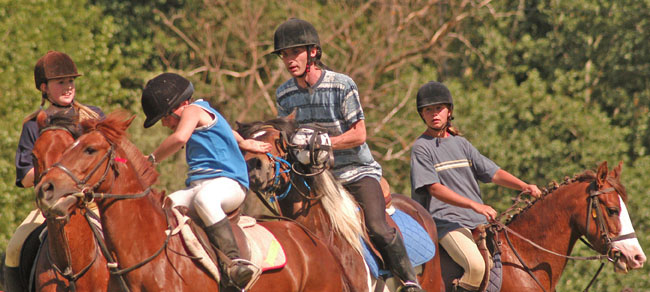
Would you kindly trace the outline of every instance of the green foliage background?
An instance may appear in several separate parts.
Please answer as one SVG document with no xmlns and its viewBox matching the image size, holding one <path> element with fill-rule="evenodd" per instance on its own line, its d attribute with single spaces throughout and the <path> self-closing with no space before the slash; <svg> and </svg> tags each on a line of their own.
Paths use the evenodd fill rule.
<svg viewBox="0 0 650 292">
<path fill-rule="evenodd" d="M 324 52 L 323 61 L 329 66 L 352 77 L 359 86 L 366 117 L 368 142 L 395 192 L 410 194 L 409 169 L 410 144 L 425 129 L 415 109 L 415 91 L 428 80 L 444 81 L 455 96 L 455 124 L 482 153 L 516 176 L 542 186 L 597 166 L 600 161 L 608 161 L 611 166 L 624 161 L 623 180 L 630 198 L 629 208 L 641 245 L 650 246 L 650 182 L 646 177 L 650 169 L 650 14 L 650 0 L 505 1 L 226 1 L 168 0 L 122 1 L 88 0 L 0 1 L 0 79 L 0 115 L 0 246 L 3 250 L 12 232 L 33 206 L 33 191 L 15 187 L 14 156 L 23 118 L 40 106 L 40 96 L 33 83 L 33 67 L 37 59 L 50 49 L 66 52 L 74 59 L 83 76 L 76 80 L 79 102 L 100 106 L 106 113 L 123 107 L 138 116 L 130 130 L 134 142 L 147 154 L 169 133 L 159 125 L 144 132 L 138 97 L 145 81 L 164 71 L 178 72 L 190 78 L 196 87 L 196 97 L 208 99 L 235 126 L 235 121 L 252 121 L 275 117 L 274 89 L 288 77 L 278 59 L 267 55 L 271 49 L 274 28 L 291 15 L 309 20 L 318 28 Z M 648 267 L 623 276 L 606 269 L 594 286 L 593 291 L 650 290 L 650 271 Z M 570 262 L 557 288 L 560 292 L 584 289 L 599 263 Z M 185 167 L 181 153 L 157 166 L 162 175 L 158 187 L 170 191 L 182 187 Z M 484 200 L 499 210 L 505 210 L 516 192 L 484 184 Z M 592 255 L 592 251 L 579 244 L 573 255 Z"/>
</svg>

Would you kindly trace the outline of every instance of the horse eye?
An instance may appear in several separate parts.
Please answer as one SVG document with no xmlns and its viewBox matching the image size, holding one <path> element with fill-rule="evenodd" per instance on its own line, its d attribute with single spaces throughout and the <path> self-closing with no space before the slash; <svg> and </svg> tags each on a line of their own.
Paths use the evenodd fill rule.
<svg viewBox="0 0 650 292">
<path fill-rule="evenodd" d="M 611 216 L 616 216 L 614 215 L 618 216 L 620 212 L 619 208 L 617 207 L 609 207 L 608 209 L 607 207 L 607 211 L 610 217 Z"/>
<path fill-rule="evenodd" d="M 95 153 L 96 151 L 97 153 L 97 150 L 91 147 L 88 147 L 84 149 L 84 152 L 87 154 L 91 155 Z"/>
</svg>

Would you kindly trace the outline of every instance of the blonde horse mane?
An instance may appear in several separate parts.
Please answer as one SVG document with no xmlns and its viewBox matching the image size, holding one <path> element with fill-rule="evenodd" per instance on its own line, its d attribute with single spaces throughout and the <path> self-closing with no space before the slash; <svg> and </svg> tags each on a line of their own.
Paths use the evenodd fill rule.
<svg viewBox="0 0 650 292">
<path fill-rule="evenodd" d="M 328 216 L 334 230 L 339 234 L 358 252 L 362 255 L 362 246 L 360 240 L 365 232 L 365 228 L 362 222 L 361 213 L 357 204 L 350 194 L 345 189 L 333 176 L 330 171 L 326 171 L 314 177 L 314 182 L 311 189 L 318 195 L 323 195 L 320 199 L 324 209 Z"/>
</svg>

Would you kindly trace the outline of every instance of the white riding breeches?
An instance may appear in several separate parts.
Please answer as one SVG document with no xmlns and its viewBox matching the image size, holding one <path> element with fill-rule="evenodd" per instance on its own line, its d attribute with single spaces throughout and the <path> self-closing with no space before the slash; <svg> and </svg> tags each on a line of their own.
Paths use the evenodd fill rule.
<svg viewBox="0 0 650 292">
<path fill-rule="evenodd" d="M 244 187 L 236 181 L 227 177 L 217 177 L 208 179 L 192 181 L 188 188 L 174 192 L 168 197 L 174 202 L 172 207 L 179 206 L 184 206 L 196 212 L 206 226 L 210 226 L 226 218 L 226 213 L 236 210 L 243 202 L 245 198 L 246 192 Z"/>
</svg>

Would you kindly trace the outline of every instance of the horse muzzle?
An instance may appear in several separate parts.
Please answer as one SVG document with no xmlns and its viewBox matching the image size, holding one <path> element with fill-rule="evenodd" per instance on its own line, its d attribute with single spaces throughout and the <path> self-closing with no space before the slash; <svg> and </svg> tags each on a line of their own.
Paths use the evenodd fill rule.
<svg viewBox="0 0 650 292">
<path fill-rule="evenodd" d="M 36 186 L 36 204 L 46 217 L 57 219 L 67 219 L 80 202 L 80 196 L 84 195 L 77 190 L 64 190 L 55 188 L 54 184 L 49 182 L 43 182 Z"/>
<path fill-rule="evenodd" d="M 642 268 L 646 260 L 647 260 L 645 256 L 642 252 L 638 253 L 622 251 L 620 257 L 618 257 L 616 261 L 613 262 L 614 266 L 614 271 L 617 273 L 625 274 L 631 270 L 638 269 Z"/>
<path fill-rule="evenodd" d="M 253 157 L 246 160 L 249 176 L 249 180 L 250 188 L 256 190 L 261 190 L 266 188 L 271 185 L 275 175 L 271 164 L 265 159 L 261 159 L 258 157 Z"/>
</svg>

